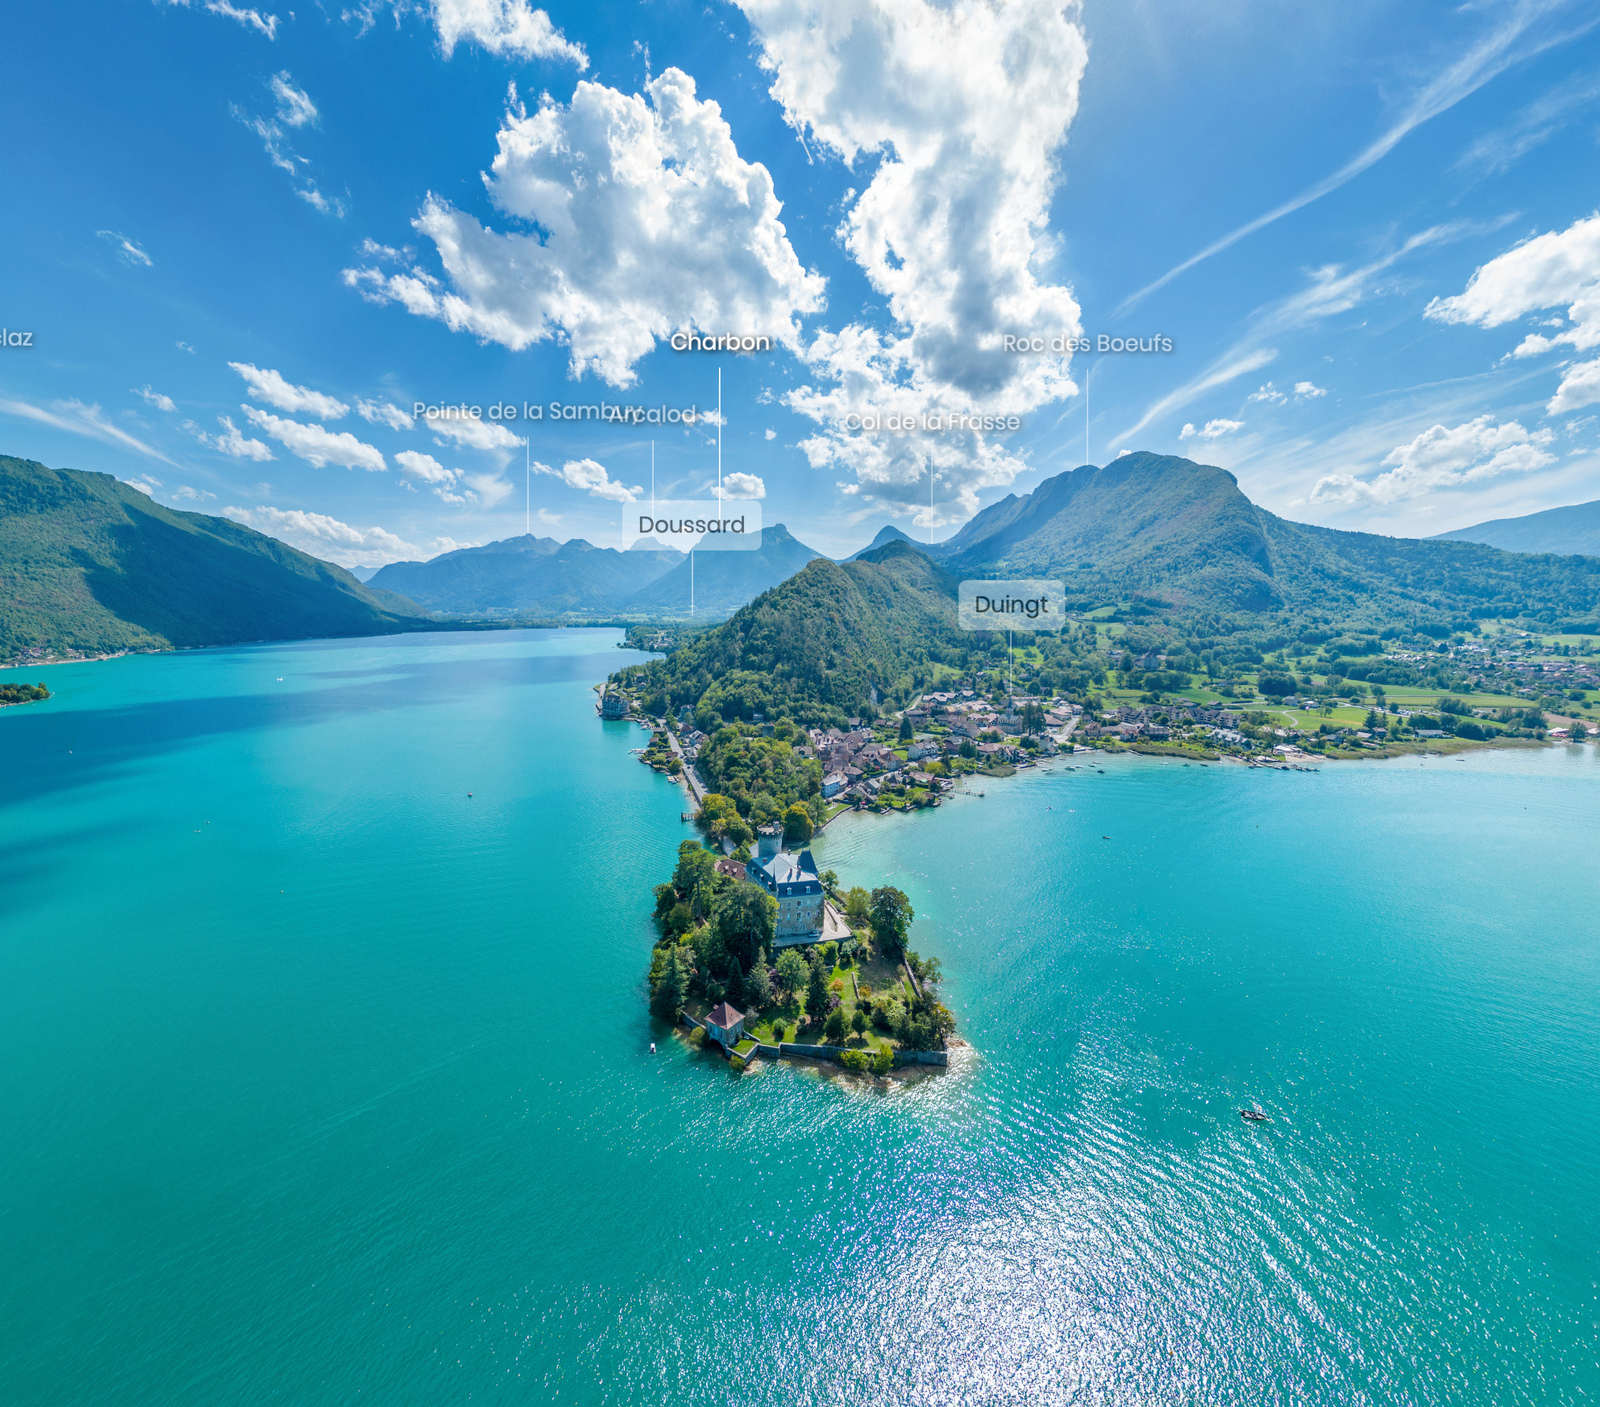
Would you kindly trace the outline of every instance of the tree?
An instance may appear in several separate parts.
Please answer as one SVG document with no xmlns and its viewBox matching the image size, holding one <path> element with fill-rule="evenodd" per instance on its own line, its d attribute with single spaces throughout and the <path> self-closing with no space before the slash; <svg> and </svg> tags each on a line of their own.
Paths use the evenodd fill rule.
<svg viewBox="0 0 1600 1407">
<path fill-rule="evenodd" d="M 869 1023 L 865 1014 L 858 1006 L 853 1012 L 850 1023 L 852 1031 L 857 1035 L 864 1033 Z"/>
<path fill-rule="evenodd" d="M 964 758 L 971 759 L 977 757 L 977 748 L 972 738 L 968 737 L 963 739 L 959 746 L 959 755 Z"/>
<path fill-rule="evenodd" d="M 769 1007 L 773 1004 L 774 990 L 771 975 L 768 967 L 766 950 L 763 948 L 758 951 L 745 984 L 746 997 L 758 1011 Z"/>
<path fill-rule="evenodd" d="M 777 902 L 765 889 L 749 881 L 739 881 L 715 900 L 712 912 L 712 924 L 729 954 L 745 963 L 752 963 L 759 949 L 770 946 L 774 938 L 778 907 Z"/>
<path fill-rule="evenodd" d="M 838 1041 L 844 1036 L 845 1024 L 842 1008 L 835 1008 L 829 1013 L 824 1028 L 824 1034 L 830 1041 Z"/>
<path fill-rule="evenodd" d="M 671 883 L 681 896 L 690 896 L 700 882 L 710 884 L 715 873 L 715 856 L 696 841 L 686 840 L 679 845 L 678 860 Z"/>
<path fill-rule="evenodd" d="M 872 1061 L 872 1070 L 875 1075 L 886 1076 L 893 1067 L 894 1054 L 892 1050 L 885 1048 L 877 1052 Z"/>
<path fill-rule="evenodd" d="M 1024 707 L 1021 715 L 1023 728 L 1026 733 L 1035 734 L 1042 732 L 1045 722 L 1043 710 L 1039 705 L 1031 703 Z"/>
<path fill-rule="evenodd" d="M 814 952 L 809 967 L 805 1005 L 808 1014 L 814 1020 L 819 1020 L 829 1008 L 829 994 L 827 986 L 827 973 L 819 957 Z"/>
<path fill-rule="evenodd" d="M 871 894 L 870 923 L 880 951 L 886 953 L 897 953 L 901 951 L 914 916 L 913 908 L 904 892 L 894 887 L 885 886 L 873 890 Z"/>
<path fill-rule="evenodd" d="M 801 953 L 796 948 L 789 948 L 779 954 L 776 965 L 778 987 L 787 995 L 797 994 L 806 981 L 808 973 L 807 965 Z"/>
<path fill-rule="evenodd" d="M 804 804 L 797 802 L 789 806 L 783 815 L 784 840 L 795 843 L 804 843 L 811 839 L 814 829 L 811 817 Z"/>
<path fill-rule="evenodd" d="M 853 927 L 865 927 L 869 921 L 870 911 L 870 896 L 867 890 L 859 886 L 854 886 L 847 893 L 845 899 L 845 907 L 846 917 Z"/>
<path fill-rule="evenodd" d="M 833 869 L 827 869 L 821 876 L 821 883 L 828 898 L 837 900 L 839 892 L 839 877 Z"/>
<path fill-rule="evenodd" d="M 909 717 L 903 717 L 899 728 L 898 735 L 899 741 L 907 742 L 913 739 L 914 735 L 914 731 L 913 726 Z"/>
<path fill-rule="evenodd" d="M 652 994 L 652 1005 L 657 1015 L 666 1020 L 675 1020 L 687 994 L 689 976 L 681 949 L 674 945 L 662 967 L 661 975 Z"/>
</svg>

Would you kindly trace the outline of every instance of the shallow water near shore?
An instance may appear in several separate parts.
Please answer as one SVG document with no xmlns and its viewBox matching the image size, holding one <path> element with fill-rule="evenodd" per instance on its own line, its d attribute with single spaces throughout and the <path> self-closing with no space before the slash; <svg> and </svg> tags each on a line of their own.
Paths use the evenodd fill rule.
<svg viewBox="0 0 1600 1407">
<path fill-rule="evenodd" d="M 643 1010 L 650 896 L 684 835 L 685 793 L 631 758 L 643 730 L 594 718 L 591 685 L 628 660 L 615 631 L 529 631 L 257 646 L 51 667 L 52 701 L 0 712 L 0 1111 L 0 1397 L 9 1403 L 962 1403 L 1537 1403 L 1593 1401 L 1599 1390 L 1599 958 L 1600 749 L 1590 746 L 1335 765 L 1289 774 L 1127 757 L 1021 773 L 912 818 L 849 818 L 814 848 L 849 883 L 897 882 L 916 904 L 915 946 L 938 957 L 966 1040 L 950 1071 L 887 1087 L 783 1064 L 742 1075 L 670 1038 Z"/>
</svg>

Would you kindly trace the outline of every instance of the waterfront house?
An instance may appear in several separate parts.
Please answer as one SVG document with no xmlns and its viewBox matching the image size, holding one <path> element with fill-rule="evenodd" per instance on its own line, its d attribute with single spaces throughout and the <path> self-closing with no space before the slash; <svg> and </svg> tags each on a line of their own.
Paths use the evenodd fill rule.
<svg viewBox="0 0 1600 1407">
<path fill-rule="evenodd" d="M 831 799 L 846 787 L 847 779 L 843 773 L 837 772 L 831 772 L 823 779 L 821 794 L 824 799 Z"/>
<path fill-rule="evenodd" d="M 731 1050 L 745 1036 L 744 1027 L 745 1014 L 739 1012 L 726 1002 L 721 1002 L 705 1018 L 704 1027 L 709 1038 L 719 1041 L 726 1050 Z"/>
</svg>

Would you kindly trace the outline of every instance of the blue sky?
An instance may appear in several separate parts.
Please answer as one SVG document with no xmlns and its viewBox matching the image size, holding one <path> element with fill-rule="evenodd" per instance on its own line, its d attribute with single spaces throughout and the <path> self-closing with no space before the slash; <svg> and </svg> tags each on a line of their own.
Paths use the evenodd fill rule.
<svg viewBox="0 0 1600 1407">
<path fill-rule="evenodd" d="M 175 506 L 233 516 L 343 565 L 374 565 L 522 532 L 614 542 L 627 500 L 654 480 L 662 497 L 691 498 L 716 481 L 715 426 L 418 419 L 415 404 L 714 406 L 722 370 L 724 482 L 820 551 L 854 551 L 884 523 L 942 538 L 980 507 L 1064 469 L 1145 448 L 1229 467 L 1256 502 L 1302 522 L 1419 535 L 1600 496 L 1600 15 L 1579 2 L 1307 6 L 1285 3 L 869 3 L 863 0 L 531 6 L 524 0 L 312 6 L 119 0 L 23 7 L 8 18 L 7 220 L 0 224 L 0 323 L 32 344 L 0 348 L 0 451 L 117 475 Z M 1018 430 L 856 431 L 849 416 L 1014 417 Z M 771 354 L 673 353 L 675 329 L 772 337 Z M 1172 350 L 1055 352 L 1053 339 L 1104 336 Z M 1044 353 L 1006 351 L 1005 337 L 1042 339 Z"/>
</svg>

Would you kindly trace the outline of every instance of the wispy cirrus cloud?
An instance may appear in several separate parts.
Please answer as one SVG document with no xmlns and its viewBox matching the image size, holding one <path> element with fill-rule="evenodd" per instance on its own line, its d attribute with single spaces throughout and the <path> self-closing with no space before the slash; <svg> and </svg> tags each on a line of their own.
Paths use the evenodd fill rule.
<svg viewBox="0 0 1600 1407">
<path fill-rule="evenodd" d="M 1574 0 L 1516 0 L 1490 29 L 1414 93 L 1399 114 L 1381 134 L 1336 171 L 1287 200 L 1226 233 L 1123 300 L 1113 314 L 1119 317 L 1185 272 L 1263 228 L 1337 190 L 1387 156 L 1413 130 L 1445 112 L 1512 66 L 1546 49 L 1578 37 L 1600 23 L 1600 16 L 1583 12 Z M 1551 28 L 1547 23 L 1570 15 L 1577 16 L 1566 28 Z"/>
<path fill-rule="evenodd" d="M 96 231 L 97 236 L 110 242 L 116 250 L 119 258 L 128 265 L 138 267 L 153 267 L 153 260 L 145 250 L 134 241 L 121 233 L 107 229 Z"/>
<path fill-rule="evenodd" d="M 342 218 L 346 212 L 342 201 L 324 194 L 307 171 L 309 161 L 295 152 L 290 142 L 291 133 L 320 125 L 320 112 L 307 91 L 297 87 L 288 71 L 280 71 L 269 80 L 269 88 L 275 108 L 271 117 L 253 113 L 236 103 L 232 109 L 234 117 L 259 138 L 272 164 L 290 175 L 295 182 L 295 194 L 320 211 Z"/>
<path fill-rule="evenodd" d="M 98 405 L 71 399 L 52 401 L 48 409 L 21 400 L 0 398 L 0 412 L 39 423 L 134 452 L 179 467 L 174 460 L 111 422 Z"/>
<path fill-rule="evenodd" d="M 274 14 L 263 14 L 259 9 L 236 6 L 227 0 L 204 0 L 200 7 L 207 12 L 231 19 L 258 32 L 270 41 L 275 39 L 279 18 Z M 174 8 L 189 8 L 193 0 L 154 0 L 158 4 L 165 4 Z"/>
</svg>

